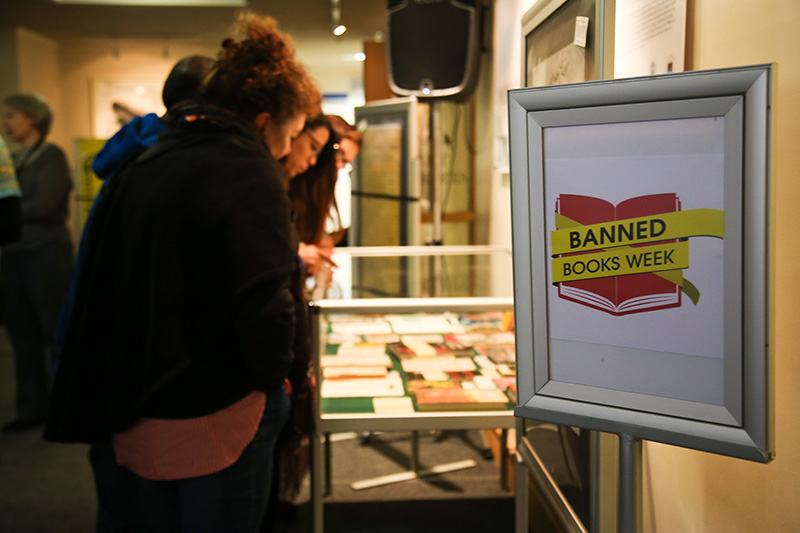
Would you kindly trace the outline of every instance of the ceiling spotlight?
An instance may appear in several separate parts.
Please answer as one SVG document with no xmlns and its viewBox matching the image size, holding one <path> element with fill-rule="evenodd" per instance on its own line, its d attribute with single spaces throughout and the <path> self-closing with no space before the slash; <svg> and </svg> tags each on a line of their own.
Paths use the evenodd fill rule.
<svg viewBox="0 0 800 533">
<path fill-rule="evenodd" d="M 357 52 L 359 53 L 354 54 L 354 59 L 357 61 L 361 62 L 365 61 L 366 57 L 365 53 L 361 52 Z"/>
<path fill-rule="evenodd" d="M 331 15 L 331 30 L 334 35 L 338 37 L 342 35 L 346 32 L 346 28 L 341 22 L 341 13 L 340 0 L 330 0 Z"/>
</svg>

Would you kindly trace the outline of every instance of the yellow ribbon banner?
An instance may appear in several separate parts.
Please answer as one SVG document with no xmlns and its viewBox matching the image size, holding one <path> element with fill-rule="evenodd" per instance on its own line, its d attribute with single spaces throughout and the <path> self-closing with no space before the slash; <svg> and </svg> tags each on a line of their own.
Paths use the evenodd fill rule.
<svg viewBox="0 0 800 533">
<path fill-rule="evenodd" d="M 677 270 L 680 278 L 680 269 L 689 267 L 689 241 L 682 241 L 641 247 L 625 247 L 597 253 L 579 254 L 560 257 L 552 259 L 552 278 L 555 283 L 650 272 L 658 272 L 666 275 L 666 271 Z"/>
<path fill-rule="evenodd" d="M 673 212 L 586 225 L 582 225 L 556 212 L 556 225 L 558 229 L 551 232 L 552 255 L 588 251 L 652 242 L 686 238 L 696 236 L 710 236 L 722 238 L 724 231 L 724 212 L 716 209 L 694 209 L 683 211 Z"/>
</svg>

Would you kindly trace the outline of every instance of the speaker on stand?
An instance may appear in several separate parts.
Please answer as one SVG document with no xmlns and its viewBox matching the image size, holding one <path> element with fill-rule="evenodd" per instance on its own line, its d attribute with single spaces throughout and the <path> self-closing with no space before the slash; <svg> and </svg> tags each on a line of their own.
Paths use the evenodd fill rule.
<svg viewBox="0 0 800 533">
<path fill-rule="evenodd" d="M 388 0 L 386 29 L 387 27 L 387 69 L 390 87 L 396 94 L 421 98 L 446 98 L 465 102 L 471 95 L 477 82 L 481 39 L 481 6 L 479 0 Z"/>
<path fill-rule="evenodd" d="M 389 86 L 398 95 L 415 96 L 421 101 L 428 101 L 431 105 L 430 122 L 433 223 L 433 244 L 442 245 L 441 166 L 441 99 L 447 99 L 462 102 L 469 99 L 477 83 L 481 41 L 482 0 L 388 0 L 386 17 L 387 39 L 386 49 Z"/>
</svg>

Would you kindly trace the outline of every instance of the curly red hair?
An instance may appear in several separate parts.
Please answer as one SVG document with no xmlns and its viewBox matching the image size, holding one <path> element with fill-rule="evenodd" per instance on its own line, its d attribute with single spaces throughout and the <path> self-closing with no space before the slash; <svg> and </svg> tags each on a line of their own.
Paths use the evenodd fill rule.
<svg viewBox="0 0 800 533">
<path fill-rule="evenodd" d="M 228 109 L 243 117 L 253 120 L 259 113 L 268 112 L 279 124 L 298 114 L 315 115 L 320 112 L 322 97 L 316 85 L 306 72 L 304 66 L 295 59 L 295 49 L 290 36 L 277 30 L 277 21 L 270 17 L 263 17 L 245 10 L 237 18 L 236 29 L 241 39 L 230 38 L 223 41 L 216 65 L 201 91 L 201 100 Z"/>
</svg>

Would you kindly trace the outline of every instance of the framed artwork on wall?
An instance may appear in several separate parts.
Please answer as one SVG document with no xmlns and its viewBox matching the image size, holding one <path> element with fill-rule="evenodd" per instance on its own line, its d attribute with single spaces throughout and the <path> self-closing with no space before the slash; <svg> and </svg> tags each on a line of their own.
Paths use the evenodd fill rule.
<svg viewBox="0 0 800 533">
<path fill-rule="evenodd" d="M 653 75 L 684 71 L 686 47 L 686 24 L 687 0 L 617 0 L 615 6 L 614 43 L 614 77 L 619 78 Z"/>
<path fill-rule="evenodd" d="M 92 87 L 92 132 L 94 138 L 107 139 L 113 135 L 118 129 L 136 116 L 151 113 L 162 115 L 165 111 L 162 99 L 163 80 L 143 79 L 94 79 Z"/>
<path fill-rule="evenodd" d="M 539 0 L 524 16 L 522 22 L 523 68 L 522 79 L 526 87 L 548 86 L 589 81 L 601 78 L 603 30 L 602 17 L 604 4 L 603 0 Z"/>
</svg>

